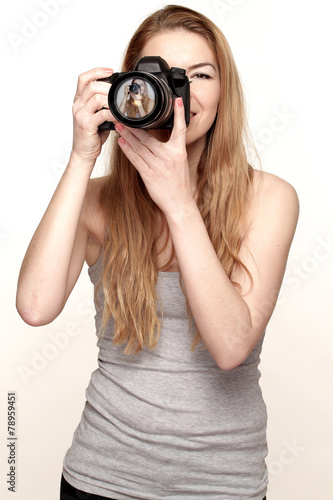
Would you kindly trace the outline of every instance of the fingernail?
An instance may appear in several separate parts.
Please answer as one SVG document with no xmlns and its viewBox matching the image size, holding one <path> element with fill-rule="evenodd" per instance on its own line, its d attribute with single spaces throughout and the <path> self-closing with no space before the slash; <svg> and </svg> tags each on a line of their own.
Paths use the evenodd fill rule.
<svg viewBox="0 0 333 500">
<path fill-rule="evenodd" d="M 176 101 L 178 105 L 178 106 L 182 106 L 183 102 L 182 98 L 177 98 Z"/>
<path fill-rule="evenodd" d="M 118 130 L 120 132 L 124 130 L 124 126 L 120 123 L 118 121 L 115 125 L 116 130 Z"/>
<path fill-rule="evenodd" d="M 108 68 L 104 68 L 104 72 L 109 74 L 112 73 L 113 73 L 113 69 Z"/>
<path fill-rule="evenodd" d="M 126 143 L 125 139 L 121 138 L 119 138 L 118 142 L 123 145 L 127 144 Z"/>
</svg>

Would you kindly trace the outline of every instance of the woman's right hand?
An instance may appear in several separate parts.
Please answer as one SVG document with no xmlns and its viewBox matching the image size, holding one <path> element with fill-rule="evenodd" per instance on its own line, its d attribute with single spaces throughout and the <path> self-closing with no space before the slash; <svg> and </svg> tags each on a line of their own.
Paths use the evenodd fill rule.
<svg viewBox="0 0 333 500">
<path fill-rule="evenodd" d="M 96 80 L 112 76 L 113 69 L 100 68 L 96 68 L 80 75 L 78 81 L 77 90 L 74 98 L 73 111 L 74 128 L 72 153 L 78 158 L 87 163 L 94 163 L 101 151 L 102 147 L 108 136 L 110 131 L 99 132 L 97 127 L 105 121 L 116 121 L 108 108 L 108 93 L 110 88 L 110 84 Z"/>
</svg>

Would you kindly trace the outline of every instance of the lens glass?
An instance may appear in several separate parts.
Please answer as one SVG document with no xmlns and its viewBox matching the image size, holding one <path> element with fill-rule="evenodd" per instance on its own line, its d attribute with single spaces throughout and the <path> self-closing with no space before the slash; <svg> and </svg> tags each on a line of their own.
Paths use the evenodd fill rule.
<svg viewBox="0 0 333 500">
<path fill-rule="evenodd" d="M 141 78 L 132 78 L 124 80 L 116 91 L 115 98 L 116 107 L 121 115 L 129 119 L 135 120 L 139 120 L 149 116 L 154 110 L 156 106 L 156 91 L 148 81 L 144 78 L 140 77 Z"/>
</svg>

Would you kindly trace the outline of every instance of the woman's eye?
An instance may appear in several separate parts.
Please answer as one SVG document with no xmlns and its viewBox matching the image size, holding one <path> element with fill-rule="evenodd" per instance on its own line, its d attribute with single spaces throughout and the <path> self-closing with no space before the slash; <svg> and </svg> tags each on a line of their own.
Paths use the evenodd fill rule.
<svg viewBox="0 0 333 500">
<path fill-rule="evenodd" d="M 193 75 L 191 79 L 193 80 L 194 79 L 208 79 L 213 78 L 210 75 L 201 73 L 196 73 L 198 74 Z"/>
</svg>

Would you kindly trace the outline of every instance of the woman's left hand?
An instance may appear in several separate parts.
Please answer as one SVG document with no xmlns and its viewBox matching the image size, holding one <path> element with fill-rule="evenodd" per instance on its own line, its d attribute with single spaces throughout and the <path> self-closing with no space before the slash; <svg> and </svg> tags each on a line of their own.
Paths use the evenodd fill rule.
<svg viewBox="0 0 333 500">
<path fill-rule="evenodd" d="M 191 187 L 186 145 L 186 126 L 183 103 L 181 98 L 177 98 L 174 107 L 174 123 L 170 139 L 164 143 L 159 141 L 151 134 L 145 130 L 126 127 L 119 123 L 116 124 L 116 129 L 121 136 L 118 141 L 123 152 L 139 173 L 151 197 L 167 217 L 181 212 L 195 205 Z"/>
</svg>

